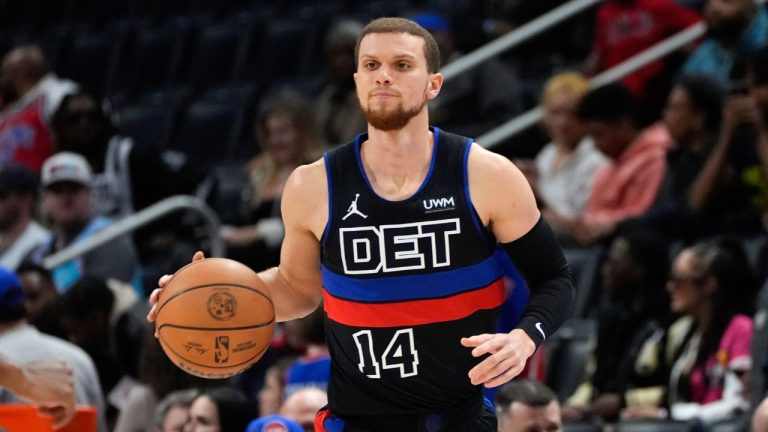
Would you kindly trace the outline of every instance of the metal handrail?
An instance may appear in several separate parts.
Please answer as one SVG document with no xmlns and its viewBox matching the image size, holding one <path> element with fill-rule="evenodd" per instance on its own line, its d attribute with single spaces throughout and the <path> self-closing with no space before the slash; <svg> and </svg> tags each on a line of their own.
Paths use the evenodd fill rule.
<svg viewBox="0 0 768 432">
<path fill-rule="evenodd" d="M 198 212 L 203 218 L 206 223 L 209 238 L 211 242 L 210 249 L 211 256 L 221 257 L 225 255 L 225 245 L 219 234 L 219 230 L 221 225 L 220 220 L 216 213 L 202 200 L 193 196 L 183 195 L 176 195 L 164 199 L 152 205 L 118 221 L 83 241 L 74 244 L 45 258 L 42 263 L 45 268 L 52 269 L 63 263 L 93 250 L 104 244 L 158 219 L 170 213 L 180 210 L 192 210 Z"/>
<path fill-rule="evenodd" d="M 440 72 L 443 74 L 445 81 L 449 81 L 453 78 L 473 68 L 483 62 L 495 56 L 520 44 L 578 13 L 604 0 L 573 0 L 544 14 L 514 30 L 459 58 L 443 67 Z"/>
<path fill-rule="evenodd" d="M 620 79 L 648 64 L 694 41 L 704 35 L 707 27 L 702 21 L 687 28 L 609 69 L 591 78 L 589 82 L 591 88 L 595 88 Z M 542 109 L 538 106 L 478 137 L 476 141 L 480 145 L 486 148 L 491 148 L 503 141 L 519 133 L 538 122 L 542 115 Z"/>
</svg>

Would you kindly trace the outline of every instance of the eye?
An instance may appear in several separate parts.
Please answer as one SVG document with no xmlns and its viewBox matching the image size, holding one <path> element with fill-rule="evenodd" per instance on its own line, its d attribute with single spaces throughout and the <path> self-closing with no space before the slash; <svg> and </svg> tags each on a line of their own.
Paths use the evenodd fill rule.
<svg viewBox="0 0 768 432">
<path fill-rule="evenodd" d="M 372 61 L 366 61 L 365 63 L 364 61 L 363 67 L 368 70 L 375 70 L 378 65 L 376 62 Z"/>
<path fill-rule="evenodd" d="M 411 68 L 409 67 L 411 67 L 409 63 L 402 61 L 397 63 L 396 62 L 395 68 L 399 70 L 406 70 Z"/>
</svg>

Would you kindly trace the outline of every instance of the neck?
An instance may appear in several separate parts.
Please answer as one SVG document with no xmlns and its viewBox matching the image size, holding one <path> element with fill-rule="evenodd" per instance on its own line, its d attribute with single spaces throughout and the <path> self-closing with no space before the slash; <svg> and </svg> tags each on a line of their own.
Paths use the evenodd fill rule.
<svg viewBox="0 0 768 432">
<path fill-rule="evenodd" d="M 434 141 L 433 133 L 429 130 L 425 110 L 423 119 L 415 117 L 402 129 L 394 131 L 380 131 L 369 126 L 368 139 L 362 148 L 361 155 L 366 172 L 375 190 L 386 198 L 394 199 L 408 197 L 417 190 L 426 176 L 431 161 Z"/>
<path fill-rule="evenodd" d="M 703 329 L 708 328 L 711 322 L 712 318 L 712 305 L 702 305 L 699 309 L 695 311 L 693 315 L 696 322 L 698 328 Z"/>
</svg>

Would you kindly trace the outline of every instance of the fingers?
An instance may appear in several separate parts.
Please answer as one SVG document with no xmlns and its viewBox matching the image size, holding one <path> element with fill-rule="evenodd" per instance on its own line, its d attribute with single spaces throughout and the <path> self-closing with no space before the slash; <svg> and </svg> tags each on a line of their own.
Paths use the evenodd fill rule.
<svg viewBox="0 0 768 432">
<path fill-rule="evenodd" d="M 173 275 L 166 275 L 168 274 L 164 275 L 158 280 L 158 287 L 161 288 L 165 287 L 165 285 L 169 282 Z"/>
<path fill-rule="evenodd" d="M 204 253 L 202 251 L 198 251 L 193 255 L 192 262 L 197 261 L 205 259 Z"/>
<path fill-rule="evenodd" d="M 63 406 L 54 406 L 48 407 L 42 406 L 38 408 L 39 413 L 46 416 L 52 417 L 53 421 L 53 429 L 60 429 L 70 422 L 76 413 L 74 406 L 69 411 Z"/>
<path fill-rule="evenodd" d="M 478 335 L 466 338 L 461 338 L 461 344 L 466 347 L 475 347 L 491 339 L 494 336 L 490 334 L 484 334 Z"/>
</svg>

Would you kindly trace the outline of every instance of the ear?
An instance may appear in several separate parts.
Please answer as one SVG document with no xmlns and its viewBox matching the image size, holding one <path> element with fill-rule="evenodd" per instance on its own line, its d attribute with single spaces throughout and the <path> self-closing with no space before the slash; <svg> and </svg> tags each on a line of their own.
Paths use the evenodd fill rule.
<svg viewBox="0 0 768 432">
<path fill-rule="evenodd" d="M 443 83 L 445 77 L 440 73 L 438 72 L 430 75 L 429 80 L 427 91 L 427 95 L 429 100 L 436 98 L 439 93 Z"/>
</svg>

